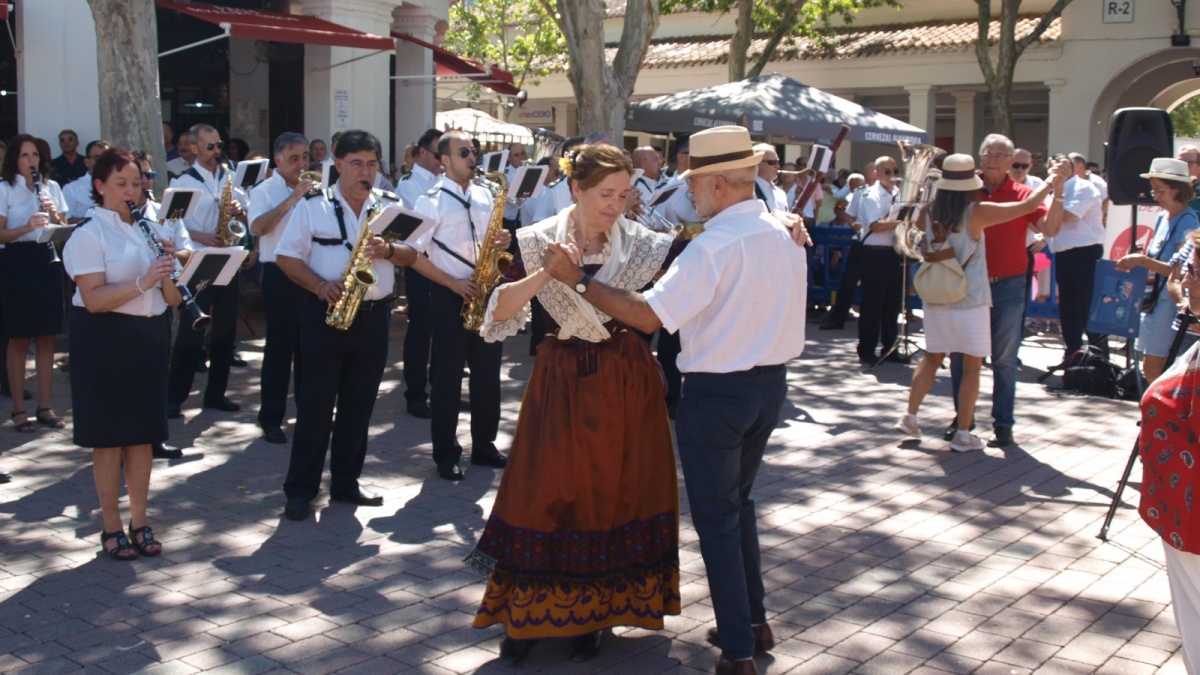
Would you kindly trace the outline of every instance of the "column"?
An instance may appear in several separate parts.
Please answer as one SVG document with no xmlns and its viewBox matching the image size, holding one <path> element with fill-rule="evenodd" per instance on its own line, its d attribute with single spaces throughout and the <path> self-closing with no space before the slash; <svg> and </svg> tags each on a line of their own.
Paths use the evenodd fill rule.
<svg viewBox="0 0 1200 675">
<path fill-rule="evenodd" d="M 391 52 L 354 48 L 305 45 L 305 134 L 311 139 L 329 140 L 333 133 L 350 129 L 363 129 L 376 135 L 383 146 L 383 158 L 391 157 L 388 128 L 389 118 L 389 77 Z M 381 36 L 390 35 L 392 11 L 402 0 L 303 0 L 303 13 L 357 30 Z"/>
<path fill-rule="evenodd" d="M 976 107 L 977 91 L 970 89 L 962 89 L 952 91 L 955 101 L 955 121 L 954 152 L 974 155 L 976 151 L 975 145 L 976 125 Z"/>
<path fill-rule="evenodd" d="M 268 157 L 272 156 L 269 128 L 270 63 L 257 61 L 255 40 L 239 38 L 229 38 L 230 86 L 230 118 L 229 135 L 246 141 L 251 151 L 264 152 Z"/>
<path fill-rule="evenodd" d="M 436 94 L 435 67 L 432 50 L 404 40 L 397 40 L 395 75 L 399 76 L 422 77 L 426 79 L 396 79 L 394 83 L 396 105 L 395 124 L 395 137 L 398 145 L 414 144 L 422 133 L 435 125 L 436 105 Z M 392 14 L 392 28 L 397 32 L 411 35 L 430 44 L 437 44 L 441 41 L 448 15 L 448 5 L 444 2 L 429 2 L 435 7 L 424 7 L 407 4 L 394 10 Z"/>
<path fill-rule="evenodd" d="M 1078 151 L 1082 148 L 1088 148 L 1088 134 L 1091 130 L 1085 125 L 1079 123 L 1078 117 L 1064 113 L 1067 109 L 1065 89 L 1067 81 L 1060 79 L 1044 81 L 1049 90 L 1047 118 L 1048 123 L 1046 148 L 1030 149 L 1034 152 L 1046 152 L 1048 157 L 1050 153 L 1064 153 Z M 1102 157 L 1095 160 L 1103 163 Z"/>
<path fill-rule="evenodd" d="M 936 91 L 934 85 L 922 84 L 915 84 L 904 87 L 909 94 L 909 123 L 925 130 L 929 138 L 929 143 L 933 144 L 936 134 Z"/>
<path fill-rule="evenodd" d="M 98 101 L 99 77 L 96 53 L 96 29 L 87 0 L 63 0 L 56 2 L 26 0 L 16 4 L 16 37 L 17 81 L 4 83 L 9 96 L 17 95 L 18 130 L 48 140 L 53 156 L 60 155 L 56 134 L 69 127 L 78 134 L 81 155 L 86 143 L 100 138 L 101 128 Z"/>
</svg>

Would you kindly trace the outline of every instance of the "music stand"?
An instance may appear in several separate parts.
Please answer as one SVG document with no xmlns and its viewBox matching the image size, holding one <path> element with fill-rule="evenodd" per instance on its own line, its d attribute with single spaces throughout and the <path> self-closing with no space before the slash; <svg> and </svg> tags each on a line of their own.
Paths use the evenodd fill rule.
<svg viewBox="0 0 1200 675">
<path fill-rule="evenodd" d="M 239 270 L 244 259 L 249 252 L 244 249 L 235 247 L 227 248 L 210 247 L 198 250 L 192 253 L 178 279 L 179 283 L 187 286 L 195 296 L 211 285 L 223 286 L 228 284 Z"/>
<path fill-rule="evenodd" d="M 37 243 L 52 243 L 54 244 L 63 243 L 70 237 L 77 225 L 49 225 L 38 230 Z"/>
<path fill-rule="evenodd" d="M 512 203 L 522 204 L 526 199 L 537 197 L 543 190 L 545 177 L 548 172 L 548 166 L 522 166 L 518 168 L 508 187 L 507 202 Z"/>
<path fill-rule="evenodd" d="M 508 156 L 508 149 L 500 151 L 492 152 L 484 154 L 480 159 L 479 166 L 486 173 L 494 173 L 502 171 L 507 164 Z"/>
<path fill-rule="evenodd" d="M 201 190 L 197 188 L 188 188 L 170 187 L 164 193 L 158 212 L 158 223 L 169 221 L 181 220 L 193 216 L 198 206 Z"/>
<path fill-rule="evenodd" d="M 233 181 L 233 186 L 247 191 L 265 178 L 269 162 L 265 159 L 257 159 L 238 162 Z"/>
<path fill-rule="evenodd" d="M 372 232 L 389 239 L 408 242 L 418 241 L 433 227 L 436 221 L 416 211 L 406 208 L 399 204 L 393 203 L 386 207 L 382 211 L 372 222 Z"/>
<path fill-rule="evenodd" d="M 926 351 L 910 338 L 907 311 L 908 283 L 908 255 L 901 253 L 902 264 L 901 305 L 899 317 L 900 332 L 895 340 L 888 350 L 884 352 L 878 360 L 867 368 L 868 372 L 885 361 L 892 353 L 899 353 L 902 358 L 909 361 L 913 356 Z M 887 220 L 903 223 L 914 223 L 921 203 L 898 203 L 893 205 Z"/>
</svg>

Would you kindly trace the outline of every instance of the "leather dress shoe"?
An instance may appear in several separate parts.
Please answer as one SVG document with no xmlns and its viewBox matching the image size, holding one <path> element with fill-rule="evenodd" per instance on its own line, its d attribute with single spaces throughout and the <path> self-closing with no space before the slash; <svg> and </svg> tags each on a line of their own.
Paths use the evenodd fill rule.
<svg viewBox="0 0 1200 675">
<path fill-rule="evenodd" d="M 11 473 L 0 471 L 0 484 L 8 483 L 12 481 L 13 478 Z"/>
<path fill-rule="evenodd" d="M 842 330 L 845 324 L 841 323 L 828 321 L 822 321 L 818 326 L 819 330 Z"/>
<path fill-rule="evenodd" d="M 986 444 L 990 447 L 1003 448 L 1013 444 L 1013 437 L 1011 427 L 996 426 L 993 431 L 993 434 Z"/>
<path fill-rule="evenodd" d="M 902 364 L 906 365 L 911 363 L 910 357 L 901 354 L 897 352 L 891 352 L 883 361 L 888 362 Z"/>
<path fill-rule="evenodd" d="M 207 373 L 209 369 L 208 365 L 206 361 L 202 360 L 202 361 L 198 362 L 196 366 L 196 373 Z"/>
<path fill-rule="evenodd" d="M 768 624 L 751 627 L 755 638 L 755 653 L 762 654 L 770 651 L 775 645 L 775 639 L 772 630 Z M 706 634 L 706 640 L 715 646 L 720 646 L 718 629 L 714 627 L 708 630 Z"/>
<path fill-rule="evenodd" d="M 152 447 L 152 457 L 156 459 L 178 459 L 183 457 L 183 451 L 177 447 L 161 443 L 155 443 Z"/>
<path fill-rule="evenodd" d="M 381 506 L 384 500 L 382 496 L 366 488 L 358 487 L 356 491 L 352 493 L 331 493 L 330 500 L 351 503 L 361 506 Z"/>
<path fill-rule="evenodd" d="M 509 666 L 515 666 L 522 662 L 528 655 L 537 641 L 535 640 L 515 640 L 511 638 L 505 637 L 500 646 L 500 658 L 502 663 Z"/>
<path fill-rule="evenodd" d="M 438 464 L 437 469 L 438 475 L 445 480 L 455 481 L 462 480 L 464 476 L 457 462 L 450 463 Z"/>
<path fill-rule="evenodd" d="M 739 660 L 729 660 L 722 657 L 718 659 L 715 671 L 718 675 L 758 675 L 758 669 L 753 659 Z"/>
<path fill-rule="evenodd" d="M 263 432 L 263 437 L 266 442 L 274 444 L 285 444 L 288 442 L 285 434 L 278 425 L 265 425 L 261 427 Z"/>
<path fill-rule="evenodd" d="M 288 499 L 285 507 L 284 514 L 289 520 L 300 521 L 306 519 L 311 511 L 308 499 L 301 497 L 294 497 Z"/>
<path fill-rule="evenodd" d="M 223 396 L 222 398 L 211 400 L 206 400 L 203 405 L 204 408 L 214 409 L 226 412 L 236 412 L 241 410 L 240 405 Z"/>
<path fill-rule="evenodd" d="M 248 362 L 237 354 L 235 353 L 231 361 L 231 366 L 238 367 L 246 367 L 248 364 Z"/>
<path fill-rule="evenodd" d="M 174 403 L 169 403 L 167 409 L 167 419 L 179 419 L 183 417 L 181 410 L 181 405 Z"/>
<path fill-rule="evenodd" d="M 600 652 L 601 632 L 599 631 L 591 633 L 573 638 L 572 645 L 571 661 L 578 662 L 585 662 L 591 660 Z"/>
<path fill-rule="evenodd" d="M 406 409 L 408 413 L 414 417 L 422 419 L 428 419 L 432 417 L 432 413 L 429 404 L 425 401 L 412 401 L 407 404 Z"/>
<path fill-rule="evenodd" d="M 508 459 L 498 451 L 492 443 L 486 446 L 472 450 L 471 459 L 471 464 L 499 468 L 506 468 Z"/>
</svg>

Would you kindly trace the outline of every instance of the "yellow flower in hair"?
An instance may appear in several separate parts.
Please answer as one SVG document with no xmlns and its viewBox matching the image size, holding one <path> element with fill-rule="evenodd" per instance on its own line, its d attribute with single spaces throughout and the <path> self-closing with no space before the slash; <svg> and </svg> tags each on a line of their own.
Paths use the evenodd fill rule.
<svg viewBox="0 0 1200 675">
<path fill-rule="evenodd" d="M 570 156 L 566 155 L 559 159 L 559 166 L 560 170 L 565 176 L 569 178 L 571 177 L 572 162 Z"/>
</svg>

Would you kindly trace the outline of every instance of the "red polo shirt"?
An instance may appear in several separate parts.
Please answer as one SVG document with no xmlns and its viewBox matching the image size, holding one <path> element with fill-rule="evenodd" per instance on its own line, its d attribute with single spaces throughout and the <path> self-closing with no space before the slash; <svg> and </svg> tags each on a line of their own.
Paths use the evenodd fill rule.
<svg viewBox="0 0 1200 675">
<path fill-rule="evenodd" d="M 1034 224 L 1047 214 L 1047 207 L 1043 202 L 1032 212 L 1016 219 L 984 229 L 988 277 L 1006 277 L 1026 274 L 1028 270 L 1028 260 L 1026 244 L 1026 234 L 1029 226 Z M 979 191 L 980 201 L 984 202 L 1007 203 L 1024 201 L 1033 191 L 1031 187 L 1016 182 L 1006 175 L 1004 182 L 990 193 L 984 188 Z"/>
</svg>

